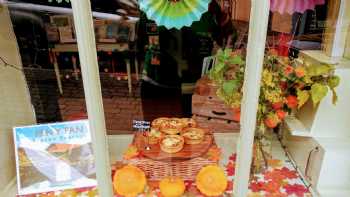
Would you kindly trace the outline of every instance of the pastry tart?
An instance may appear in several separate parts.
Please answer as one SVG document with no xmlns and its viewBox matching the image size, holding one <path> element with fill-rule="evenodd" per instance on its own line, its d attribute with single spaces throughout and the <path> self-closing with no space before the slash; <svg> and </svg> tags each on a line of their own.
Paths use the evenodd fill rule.
<svg viewBox="0 0 350 197">
<path fill-rule="evenodd" d="M 160 147 L 163 152 L 170 153 L 176 153 L 182 150 L 184 145 L 184 139 L 182 136 L 176 135 L 167 135 L 162 139 L 160 143 Z"/>
<path fill-rule="evenodd" d="M 171 118 L 166 121 L 163 122 L 160 126 L 161 133 L 162 132 L 171 135 L 177 134 L 181 132 L 182 129 L 186 126 L 183 121 L 179 118 Z"/>
<path fill-rule="evenodd" d="M 190 144 L 194 145 L 195 144 L 199 144 L 203 141 L 205 134 L 204 130 L 199 128 L 186 128 L 182 133 L 182 135 L 184 139 L 186 144 Z"/>
<path fill-rule="evenodd" d="M 161 125 L 165 122 L 166 122 L 170 119 L 165 117 L 159 117 L 161 118 L 154 119 L 151 124 L 151 127 L 155 129 L 159 129 Z"/>
<path fill-rule="evenodd" d="M 186 126 L 184 127 L 190 128 L 197 127 L 197 123 L 194 119 L 190 118 L 181 118 L 181 120 L 182 120 L 184 125 Z"/>
<path fill-rule="evenodd" d="M 158 130 L 154 128 L 151 128 L 150 133 L 149 131 L 145 137 L 145 142 L 149 144 L 158 144 L 160 140 L 163 136 L 163 133 L 162 133 Z"/>
</svg>

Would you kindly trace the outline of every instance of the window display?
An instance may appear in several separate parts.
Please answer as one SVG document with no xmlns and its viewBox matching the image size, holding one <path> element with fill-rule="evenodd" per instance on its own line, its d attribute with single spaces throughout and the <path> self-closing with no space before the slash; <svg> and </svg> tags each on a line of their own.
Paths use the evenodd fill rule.
<svg viewBox="0 0 350 197">
<path fill-rule="evenodd" d="M 80 197 L 87 196 L 140 197 L 144 196 L 175 197 L 282 196 L 301 197 L 334 194 L 333 196 L 348 196 L 350 164 L 346 156 L 349 152 L 350 136 L 347 132 L 350 124 L 347 112 L 350 93 L 347 81 L 350 77 L 349 61 L 347 57 L 349 32 L 349 17 L 344 11 L 350 6 L 342 0 L 309 0 L 305 1 L 271 0 L 210 0 L 205 1 L 173 0 L 109 0 L 103 1 L 91 0 L 45 1 L 22 0 L 1 2 L 0 4 L 0 40 L 0 59 L 0 105 L 0 129 L 0 163 L 0 174 L 4 174 L 4 180 L 0 180 L 0 196 L 37 197 L 41 196 Z M 84 127 L 84 136 L 69 129 L 73 125 L 82 123 Z M 36 128 L 45 129 L 41 133 Z"/>
</svg>

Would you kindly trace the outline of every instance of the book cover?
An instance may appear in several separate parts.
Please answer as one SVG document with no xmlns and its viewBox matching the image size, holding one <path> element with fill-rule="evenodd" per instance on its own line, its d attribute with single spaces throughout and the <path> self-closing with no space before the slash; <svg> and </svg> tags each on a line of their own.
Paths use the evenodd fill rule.
<svg viewBox="0 0 350 197">
<path fill-rule="evenodd" d="M 58 123 L 37 125 L 13 128 L 14 134 L 16 161 L 18 194 L 21 195 L 45 192 L 86 187 L 92 187 L 97 185 L 94 158 L 91 136 L 87 119 L 77 121 Z"/>
</svg>

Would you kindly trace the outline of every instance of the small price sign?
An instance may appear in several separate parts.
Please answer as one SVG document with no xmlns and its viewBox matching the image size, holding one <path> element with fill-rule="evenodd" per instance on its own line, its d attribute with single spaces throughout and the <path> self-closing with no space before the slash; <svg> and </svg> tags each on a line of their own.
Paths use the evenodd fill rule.
<svg viewBox="0 0 350 197">
<path fill-rule="evenodd" d="M 146 131 L 150 129 L 150 123 L 149 121 L 133 120 L 133 128 L 138 131 Z"/>
</svg>

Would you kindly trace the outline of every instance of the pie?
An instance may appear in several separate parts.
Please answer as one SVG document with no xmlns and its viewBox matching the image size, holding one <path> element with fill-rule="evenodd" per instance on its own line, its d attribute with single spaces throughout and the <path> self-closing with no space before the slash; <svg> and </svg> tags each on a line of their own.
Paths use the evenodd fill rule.
<svg viewBox="0 0 350 197">
<path fill-rule="evenodd" d="M 158 144 L 160 139 L 162 138 L 163 134 L 164 133 L 162 133 L 158 130 L 154 128 L 151 128 L 151 131 L 147 133 L 147 135 L 145 137 L 145 142 L 149 144 Z"/>
<path fill-rule="evenodd" d="M 184 145 L 184 139 L 182 136 L 176 135 L 167 135 L 161 140 L 160 145 L 161 150 L 167 153 L 176 153 L 182 150 Z"/>
<path fill-rule="evenodd" d="M 191 128 L 198 126 L 197 125 L 197 123 L 194 119 L 190 118 L 181 118 L 181 119 L 186 126 L 186 127 Z"/>
<path fill-rule="evenodd" d="M 154 119 L 151 124 L 151 127 L 155 129 L 159 129 L 161 125 L 165 122 L 169 120 L 169 118 L 163 117 L 159 117 L 161 118 Z"/>
<path fill-rule="evenodd" d="M 186 126 L 183 121 L 179 118 L 171 118 L 167 120 L 162 122 L 160 126 L 160 131 L 166 134 L 172 135 L 177 134 L 181 132 L 183 128 L 187 127 Z"/>
<path fill-rule="evenodd" d="M 204 130 L 199 128 L 186 128 L 182 133 L 182 135 L 184 139 L 186 144 L 199 144 L 203 141 L 205 134 Z"/>
</svg>

